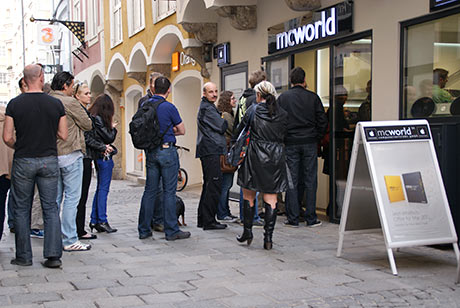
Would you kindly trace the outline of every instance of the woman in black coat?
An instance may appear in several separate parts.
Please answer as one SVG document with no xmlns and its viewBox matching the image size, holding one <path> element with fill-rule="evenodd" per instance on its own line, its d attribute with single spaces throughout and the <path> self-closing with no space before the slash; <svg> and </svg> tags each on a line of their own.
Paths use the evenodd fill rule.
<svg viewBox="0 0 460 308">
<path fill-rule="evenodd" d="M 238 172 L 238 183 L 243 189 L 244 230 L 242 235 L 236 238 L 240 242 L 246 242 L 249 246 L 253 239 L 252 228 L 254 213 L 254 202 L 257 192 L 262 193 L 265 206 L 264 249 L 272 249 L 272 236 L 276 221 L 277 211 L 277 193 L 286 191 L 288 183 L 288 172 L 285 160 L 284 139 L 287 132 L 287 114 L 276 102 L 276 91 L 273 85 L 267 81 L 263 81 L 255 86 L 257 104 L 250 106 L 237 130 L 241 131 L 248 122 L 250 122 L 250 141 L 247 152 Z"/>
<path fill-rule="evenodd" d="M 90 114 L 93 120 L 94 126 L 93 130 L 85 133 L 85 139 L 87 147 L 87 151 L 91 158 L 96 162 L 97 182 L 97 187 L 93 201 L 90 226 L 91 230 L 95 229 L 99 232 L 105 232 L 110 233 L 118 231 L 109 225 L 107 218 L 107 197 L 109 192 L 114 164 L 111 157 L 117 153 L 117 149 L 112 144 L 115 140 L 117 132 L 113 121 L 114 111 L 114 107 L 112 99 L 107 94 L 101 94 L 96 99 L 89 109 Z"/>
</svg>

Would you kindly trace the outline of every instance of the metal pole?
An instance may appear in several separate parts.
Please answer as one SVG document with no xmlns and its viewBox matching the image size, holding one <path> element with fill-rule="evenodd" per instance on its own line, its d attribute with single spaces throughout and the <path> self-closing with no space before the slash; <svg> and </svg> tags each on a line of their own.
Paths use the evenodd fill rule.
<svg viewBox="0 0 460 308">
<path fill-rule="evenodd" d="M 22 36 L 23 54 L 23 68 L 25 68 L 25 38 L 24 21 L 24 4 L 23 0 L 21 0 L 21 18 Z"/>
</svg>

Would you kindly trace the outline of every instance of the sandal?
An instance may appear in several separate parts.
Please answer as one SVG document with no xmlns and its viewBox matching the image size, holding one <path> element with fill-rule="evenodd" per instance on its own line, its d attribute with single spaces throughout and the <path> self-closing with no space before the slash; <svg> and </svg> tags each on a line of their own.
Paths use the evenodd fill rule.
<svg viewBox="0 0 460 308">
<path fill-rule="evenodd" d="M 63 250 L 68 252 L 75 251 L 87 251 L 91 249 L 91 245 L 87 244 L 84 244 L 79 241 L 76 242 L 70 245 L 66 246 L 63 247 Z"/>
</svg>

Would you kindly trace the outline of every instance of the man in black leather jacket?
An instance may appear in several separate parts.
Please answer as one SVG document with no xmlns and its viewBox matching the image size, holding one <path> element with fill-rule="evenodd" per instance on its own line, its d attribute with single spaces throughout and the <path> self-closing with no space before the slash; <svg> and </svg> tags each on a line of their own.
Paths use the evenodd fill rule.
<svg viewBox="0 0 460 308">
<path fill-rule="evenodd" d="M 221 229 L 225 229 L 227 225 L 218 223 L 215 217 L 221 193 L 222 179 L 222 173 L 220 167 L 220 155 L 225 154 L 226 150 L 226 140 L 224 134 L 229 124 L 224 120 L 214 104 L 218 97 L 217 87 L 213 82 L 207 82 L 203 88 L 203 96 L 200 105 L 197 117 L 197 123 L 198 129 L 196 151 L 196 158 L 200 158 L 202 167 L 204 181 L 198 209 L 198 227 L 202 227 L 204 230 Z"/>
<path fill-rule="evenodd" d="M 301 178 L 304 182 L 306 194 L 306 207 L 305 218 L 307 226 L 311 227 L 320 226 L 321 222 L 317 219 L 316 210 L 317 174 L 317 143 L 325 133 L 327 128 L 328 122 L 322 103 L 318 95 L 306 89 L 305 72 L 301 67 L 296 67 L 291 72 L 290 77 L 293 87 L 279 96 L 278 101 L 280 106 L 288 112 L 288 132 L 285 139 L 286 151 L 286 160 L 291 173 L 294 186 L 293 188 L 288 188 L 286 195 L 286 212 L 288 220 L 284 224 L 295 227 L 299 224 L 299 199 L 297 189 Z M 302 168 L 300 171 L 300 164 Z"/>
</svg>

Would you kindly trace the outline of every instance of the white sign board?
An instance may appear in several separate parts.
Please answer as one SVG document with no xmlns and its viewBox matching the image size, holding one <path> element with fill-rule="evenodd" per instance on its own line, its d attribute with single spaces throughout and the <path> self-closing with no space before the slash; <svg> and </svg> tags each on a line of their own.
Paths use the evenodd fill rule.
<svg viewBox="0 0 460 308">
<path fill-rule="evenodd" d="M 52 25 L 40 23 L 38 27 L 37 28 L 37 41 L 39 45 L 43 45 L 48 46 L 58 45 L 58 42 L 60 30 L 58 25 Z"/>
<path fill-rule="evenodd" d="M 383 232 L 389 259 L 393 274 L 397 275 L 392 249 L 410 246 L 452 243 L 459 262 L 459 253 L 456 234 L 435 151 L 427 120 L 409 120 L 407 121 L 359 122 L 356 129 L 345 193 L 341 220 L 337 256 L 341 255 L 345 233 L 381 228 Z M 457 282 L 460 272 L 457 265 Z"/>
</svg>

